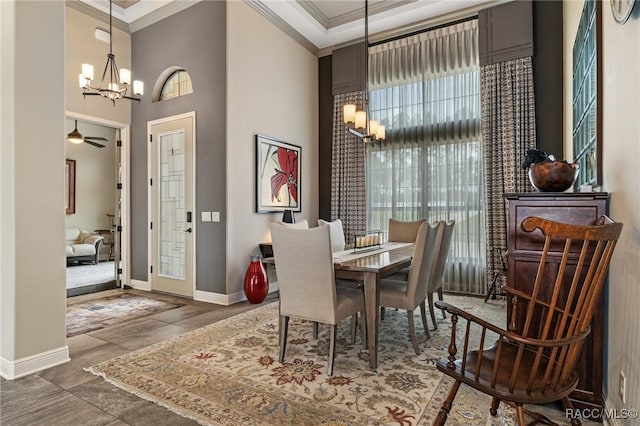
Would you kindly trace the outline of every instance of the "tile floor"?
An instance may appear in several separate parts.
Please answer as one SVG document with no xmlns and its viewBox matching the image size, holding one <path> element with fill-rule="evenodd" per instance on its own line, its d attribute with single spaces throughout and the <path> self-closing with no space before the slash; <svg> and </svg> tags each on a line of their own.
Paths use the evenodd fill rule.
<svg viewBox="0 0 640 426">
<path fill-rule="evenodd" d="M 1 379 L 0 398 L 0 424 L 4 426 L 35 425 L 49 426 L 140 425 L 169 425 L 173 426 L 196 425 L 194 421 L 179 416 L 162 407 L 119 389 L 82 369 L 97 363 L 131 351 L 166 339 L 260 306 L 246 302 L 227 306 L 222 306 L 160 294 L 131 290 L 126 291 L 168 301 L 178 301 L 187 305 L 181 307 L 73 337 L 67 339 L 71 358 L 70 362 L 12 381 Z M 111 290 L 104 292 L 70 298 L 67 303 L 72 303 L 115 294 L 124 290 Z M 269 296 L 268 300 L 275 300 L 275 296 Z"/>
<path fill-rule="evenodd" d="M 118 324 L 67 339 L 72 361 L 13 381 L 0 380 L 0 424 L 4 426 L 91 426 L 148 425 L 152 426 L 167 425 L 173 426 L 196 425 L 194 421 L 181 417 L 162 407 L 124 391 L 83 370 L 91 365 L 229 317 L 260 306 L 246 302 L 228 306 L 215 305 L 162 294 L 125 290 L 157 299 L 187 303 L 182 307 L 136 319 L 124 324 Z M 68 304 L 115 294 L 123 290 L 110 290 L 104 292 L 70 298 Z M 562 411 L 547 409 L 542 411 L 553 420 L 566 424 Z M 269 295 L 267 302 L 276 300 L 276 295 Z M 583 425 L 595 424 L 584 420 Z"/>
</svg>

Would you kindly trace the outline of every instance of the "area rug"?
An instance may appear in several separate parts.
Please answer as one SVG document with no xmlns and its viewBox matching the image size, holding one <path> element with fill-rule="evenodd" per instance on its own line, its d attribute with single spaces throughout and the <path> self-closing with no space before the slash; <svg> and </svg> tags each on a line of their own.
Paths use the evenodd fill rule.
<svg viewBox="0 0 640 426">
<path fill-rule="evenodd" d="M 451 323 L 437 312 L 438 326 L 429 339 L 419 334 L 422 350 L 421 355 L 415 355 L 408 336 L 406 311 L 388 310 L 380 326 L 378 367 L 376 372 L 368 368 L 368 353 L 363 349 L 359 338 L 355 345 L 350 344 L 348 320 L 339 326 L 337 352 L 333 377 L 326 376 L 328 345 L 328 327 L 321 327 L 318 340 L 312 339 L 312 324 L 291 319 L 285 363 L 278 363 L 278 303 L 273 303 L 93 366 L 87 370 L 128 391 L 205 425 L 426 425 L 431 423 L 450 387 L 451 381 L 436 370 L 435 361 L 446 356 Z M 484 396 L 462 388 L 448 424 L 486 425 L 493 421 L 488 414 L 490 400 Z M 466 297 L 449 297 L 454 304 L 476 314 L 482 309 L 483 318 L 499 324 L 504 324 L 505 305 L 501 302 L 484 304 L 481 299 Z"/>
<path fill-rule="evenodd" d="M 106 262 L 100 262 L 97 264 L 88 264 L 68 265 L 66 269 L 66 288 L 70 289 L 113 281 L 115 280 L 114 261 L 108 261 Z"/>
<path fill-rule="evenodd" d="M 110 325 L 128 321 L 132 319 L 176 308 L 185 305 L 152 299 L 128 293 L 124 293 L 116 295 L 68 305 L 66 318 L 67 324 L 67 337 L 71 337 L 76 335 L 98 330 Z"/>
</svg>

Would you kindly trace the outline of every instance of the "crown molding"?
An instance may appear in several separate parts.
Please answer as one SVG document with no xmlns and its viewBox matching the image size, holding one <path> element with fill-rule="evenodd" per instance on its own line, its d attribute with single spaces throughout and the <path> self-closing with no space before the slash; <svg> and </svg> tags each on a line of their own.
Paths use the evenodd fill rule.
<svg viewBox="0 0 640 426">
<path fill-rule="evenodd" d="M 98 9 L 88 4 L 81 1 L 66 0 L 65 5 L 79 11 L 84 14 L 99 20 L 107 25 L 109 24 L 109 13 Z M 130 33 L 130 29 L 128 24 L 116 16 L 114 15 L 112 18 L 112 26 L 125 32 Z"/>
<path fill-rule="evenodd" d="M 132 33 L 158 22 L 174 14 L 178 13 L 191 7 L 203 0 L 189 0 L 187 1 L 175 1 L 168 3 L 161 7 L 153 10 L 144 14 L 139 18 L 132 21 L 129 25 Z M 129 9 L 133 9 L 138 3 Z"/>
</svg>

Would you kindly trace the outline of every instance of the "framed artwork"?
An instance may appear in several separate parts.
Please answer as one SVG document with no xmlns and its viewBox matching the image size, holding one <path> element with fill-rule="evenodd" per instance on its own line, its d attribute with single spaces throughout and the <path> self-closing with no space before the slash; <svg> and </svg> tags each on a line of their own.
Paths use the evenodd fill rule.
<svg viewBox="0 0 640 426">
<path fill-rule="evenodd" d="M 586 0 L 582 12 L 573 47 L 573 126 L 572 124 L 574 162 L 579 164 L 580 171 L 574 185 L 577 190 L 582 185 L 598 186 L 602 184 L 602 156 L 603 152 L 602 141 L 602 54 L 601 30 L 602 26 L 601 7 L 601 1 L 593 0 Z"/>
<path fill-rule="evenodd" d="M 301 212 L 301 187 L 300 183 L 301 171 L 301 147 L 261 135 L 256 135 L 256 212 L 263 213 L 280 212 L 286 210 Z"/>
<path fill-rule="evenodd" d="M 76 160 L 66 159 L 65 168 L 65 214 L 75 214 L 75 184 L 76 164 Z"/>
</svg>

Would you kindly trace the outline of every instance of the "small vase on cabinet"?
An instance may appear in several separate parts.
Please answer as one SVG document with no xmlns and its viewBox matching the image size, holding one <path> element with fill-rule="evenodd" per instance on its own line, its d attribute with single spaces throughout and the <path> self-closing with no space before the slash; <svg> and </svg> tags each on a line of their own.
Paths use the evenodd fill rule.
<svg viewBox="0 0 640 426">
<path fill-rule="evenodd" d="M 268 294 L 269 286 L 267 275 L 259 255 L 252 255 L 251 260 L 246 272 L 244 280 L 244 291 L 246 296 L 250 303 L 258 304 L 263 302 L 267 295 Z"/>
</svg>

